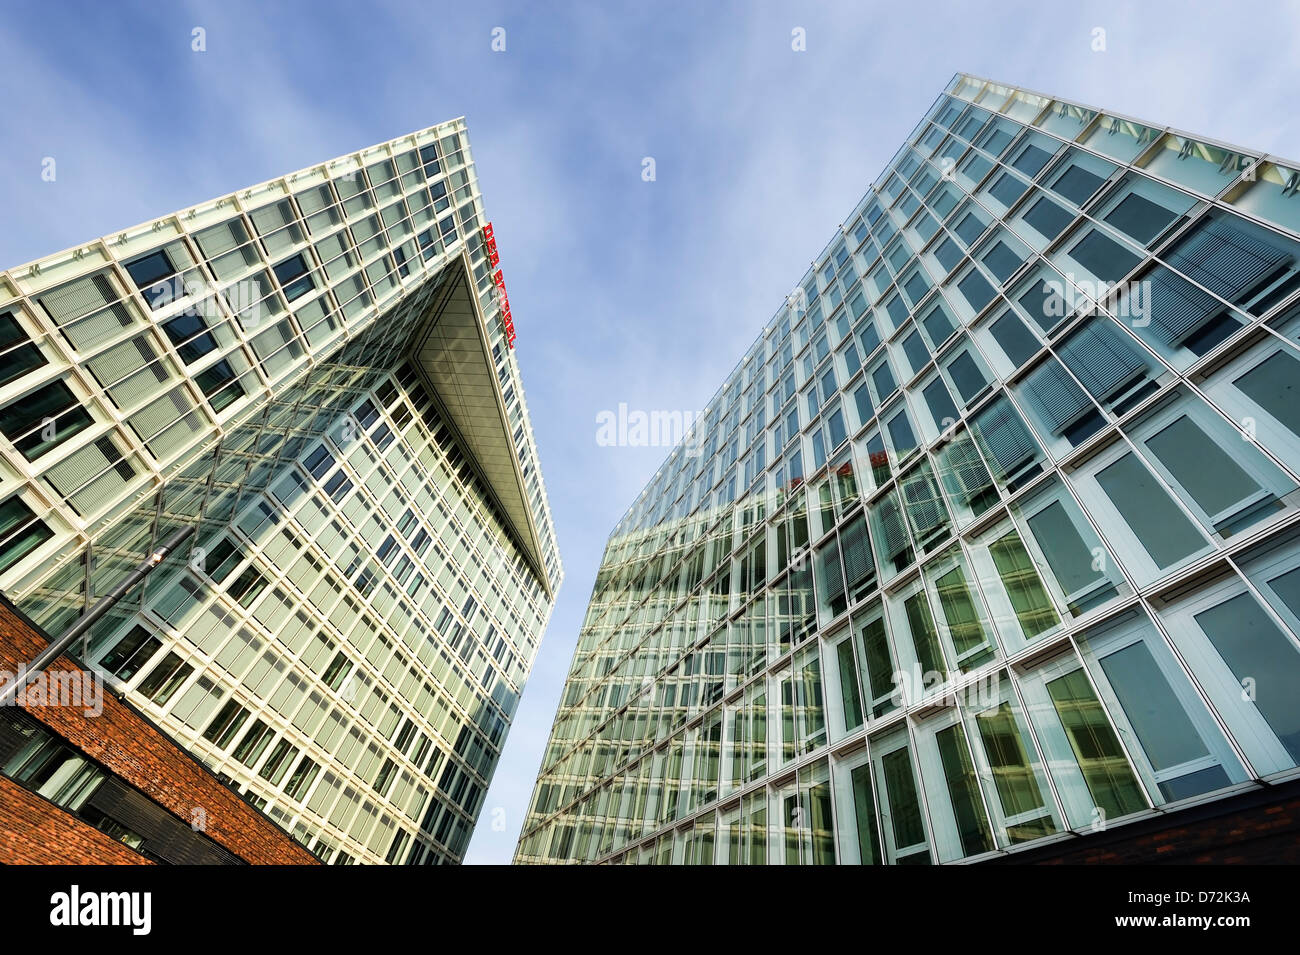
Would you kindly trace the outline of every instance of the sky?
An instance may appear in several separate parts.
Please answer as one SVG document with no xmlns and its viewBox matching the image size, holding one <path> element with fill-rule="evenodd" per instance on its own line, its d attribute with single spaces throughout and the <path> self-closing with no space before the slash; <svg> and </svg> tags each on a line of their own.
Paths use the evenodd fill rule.
<svg viewBox="0 0 1300 955">
<path fill-rule="evenodd" d="M 469 848 L 467 863 L 507 863 L 512 856 L 606 538 L 670 449 L 608 446 L 597 439 L 601 411 L 700 411 L 956 71 L 964 71 L 1293 159 L 1300 158 L 1300 123 L 1294 105 L 1300 50 L 1300 4 L 966 2 L 886 3 L 519 3 L 342 2 L 8 2 L 0 30 L 0 90 L 8 107 L 0 159 L 0 267 L 11 267 L 218 195 L 462 115 L 466 120 L 487 216 L 493 221 L 518 338 L 515 347 L 567 575 Z M 207 48 L 193 50 L 196 27 Z M 54 158 L 54 181 L 41 177 Z"/>
</svg>

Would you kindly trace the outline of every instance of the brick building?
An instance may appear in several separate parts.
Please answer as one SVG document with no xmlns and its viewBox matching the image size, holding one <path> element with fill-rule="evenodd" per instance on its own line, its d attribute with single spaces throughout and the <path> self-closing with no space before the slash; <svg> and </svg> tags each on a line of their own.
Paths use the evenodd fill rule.
<svg viewBox="0 0 1300 955">
<path fill-rule="evenodd" d="M 7 864 L 313 864 L 318 860 L 176 744 L 132 706 L 109 693 L 88 691 L 70 705 L 46 687 L 86 690 L 93 685 L 67 657 L 60 657 L 22 706 L 0 711 L 0 862 Z M 8 602 L 0 598 L 0 670 L 10 675 L 45 646 L 49 638 Z"/>
</svg>

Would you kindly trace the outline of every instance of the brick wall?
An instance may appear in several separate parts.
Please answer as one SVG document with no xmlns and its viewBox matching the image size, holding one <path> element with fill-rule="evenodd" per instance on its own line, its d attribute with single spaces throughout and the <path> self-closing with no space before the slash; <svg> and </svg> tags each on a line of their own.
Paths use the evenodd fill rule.
<svg viewBox="0 0 1300 955">
<path fill-rule="evenodd" d="M 316 864 L 318 860 L 224 784 L 138 712 L 106 692 L 101 715 L 90 717 L 77 707 L 39 706 L 25 707 L 33 717 L 190 825 L 194 808 L 203 809 L 207 836 L 251 864 Z M 0 600 L 0 670 L 14 672 L 20 662 L 31 660 L 49 641 L 6 601 Z M 39 797 L 28 795 L 61 819 L 48 822 L 51 831 L 65 835 L 89 853 L 81 862 L 119 862 L 122 847 Z M 77 849 L 58 850 L 49 845 L 46 859 L 25 859 L 16 842 L 12 860 L 8 838 L 10 817 L 0 813 L 0 825 L 4 825 L 3 861 L 64 861 L 57 856 Z M 18 802 L 14 823 L 23 832 L 41 832 L 38 821 Z M 60 657 L 50 670 L 76 670 L 75 665 L 66 657 Z M 4 799 L 8 801 L 10 791 L 19 788 L 5 780 Z M 101 838 L 92 839 L 80 830 L 88 830 Z M 115 848 L 110 852 L 103 847 L 101 839 Z M 126 850 L 137 862 L 141 857 Z"/>
<path fill-rule="evenodd" d="M 37 795 L 26 790 L 5 777 L 0 777 L 0 861 L 6 864 L 104 864 L 125 865 L 150 864 L 147 859 Z"/>
<path fill-rule="evenodd" d="M 1086 835 L 992 860 L 992 864 L 1300 864 L 1300 781 L 1292 781 L 1275 786 L 1252 790 L 1234 796 L 1114 828 L 1106 832 Z"/>
</svg>

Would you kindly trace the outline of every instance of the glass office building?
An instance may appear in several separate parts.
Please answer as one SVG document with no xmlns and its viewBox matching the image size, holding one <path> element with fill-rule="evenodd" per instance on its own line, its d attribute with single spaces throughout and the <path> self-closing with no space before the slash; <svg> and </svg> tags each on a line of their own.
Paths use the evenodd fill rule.
<svg viewBox="0 0 1300 955">
<path fill-rule="evenodd" d="M 839 229 L 609 539 L 516 855 L 518 862 L 931 864 L 996 858 L 1296 776 L 1300 747 L 1300 166 L 1060 99 L 958 74 Z"/>
<path fill-rule="evenodd" d="M 496 292 L 498 256 L 490 241 L 464 124 L 458 119 L 213 200 L 0 275 L 0 589 L 48 632 L 57 634 L 179 527 L 195 525 L 196 534 L 73 651 L 233 787 L 328 863 L 448 863 L 461 859 L 563 576 L 513 349 L 513 325 Z"/>
</svg>

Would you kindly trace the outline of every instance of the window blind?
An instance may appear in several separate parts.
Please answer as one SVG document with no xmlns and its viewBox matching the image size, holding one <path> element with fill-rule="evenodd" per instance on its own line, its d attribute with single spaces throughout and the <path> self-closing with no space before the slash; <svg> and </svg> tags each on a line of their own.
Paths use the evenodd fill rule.
<svg viewBox="0 0 1300 955">
<path fill-rule="evenodd" d="M 973 421 L 975 436 L 984 452 L 997 471 L 998 479 L 1005 479 L 1024 463 L 1036 456 L 1037 450 L 1033 437 L 1008 401 L 1004 398 L 981 412 Z"/>
<path fill-rule="evenodd" d="M 1094 320 L 1079 330 L 1057 349 L 1060 355 L 1086 389 L 1099 400 L 1107 399 L 1145 370 L 1146 364 L 1137 346 L 1105 318 Z"/>
<path fill-rule="evenodd" d="M 1024 385 L 1026 391 L 1033 399 L 1054 433 L 1059 435 L 1072 423 L 1093 407 L 1086 393 L 1071 379 L 1063 366 L 1055 358 L 1050 358 L 1026 377 Z"/>
</svg>

